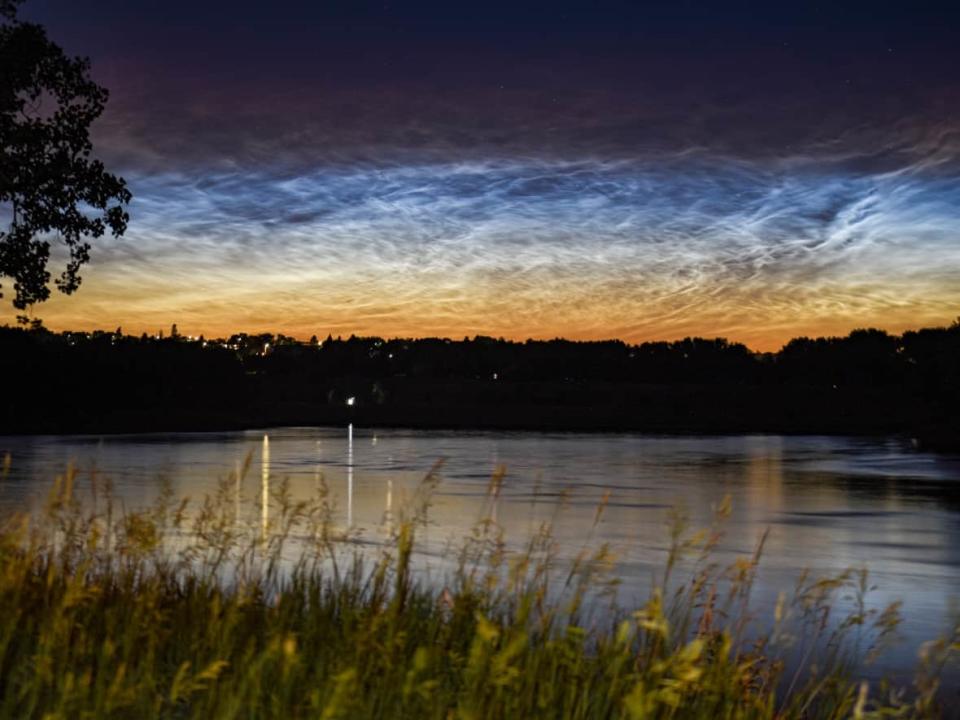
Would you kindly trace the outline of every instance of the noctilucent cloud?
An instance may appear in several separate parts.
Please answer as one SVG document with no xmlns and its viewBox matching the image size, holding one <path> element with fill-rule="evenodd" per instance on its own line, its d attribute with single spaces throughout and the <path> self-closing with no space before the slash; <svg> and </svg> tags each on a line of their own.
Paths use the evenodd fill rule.
<svg viewBox="0 0 960 720">
<path fill-rule="evenodd" d="M 276 331 L 294 335 L 473 336 L 657 339 L 720 335 L 772 350 L 794 335 L 843 334 L 856 327 L 906 328 L 950 323 L 960 312 L 960 20 L 956 10 L 921 4 L 813 4 L 583 3 L 225 2 L 28 0 L 23 9 L 71 53 L 91 56 L 95 77 L 112 90 L 108 110 L 96 129 L 97 150 L 135 193 L 127 236 L 97 243 L 78 294 L 56 297 L 36 310 L 52 328 L 155 331 L 176 322 L 183 333 L 213 336 L 239 331 Z"/>
</svg>

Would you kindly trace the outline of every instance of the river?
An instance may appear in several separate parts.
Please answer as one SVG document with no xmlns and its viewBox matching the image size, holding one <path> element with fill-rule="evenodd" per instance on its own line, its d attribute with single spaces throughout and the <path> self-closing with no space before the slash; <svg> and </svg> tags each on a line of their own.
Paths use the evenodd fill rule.
<svg viewBox="0 0 960 720">
<path fill-rule="evenodd" d="M 904 601 L 900 641 L 882 667 L 898 673 L 913 665 L 919 645 L 947 628 L 960 588 L 960 457 L 920 453 L 903 440 L 808 436 L 726 436 L 688 437 L 623 434 L 564 434 L 382 430 L 358 428 L 287 428 L 241 432 L 94 436 L 0 436 L 0 455 L 11 453 L 11 469 L 0 492 L 0 508 L 25 509 L 41 500 L 55 476 L 73 463 L 81 486 L 93 472 L 112 481 L 114 492 L 127 508 L 150 503 L 165 477 L 177 494 L 199 499 L 249 460 L 250 466 L 237 491 L 256 499 L 286 478 L 294 498 L 309 496 L 325 485 L 335 503 L 334 521 L 373 545 L 382 540 L 432 466 L 442 460 L 420 544 L 422 561 L 440 578 L 448 567 L 449 548 L 489 514 L 517 546 L 551 518 L 560 558 L 568 561 L 585 547 L 608 543 L 617 560 L 618 600 L 624 606 L 642 603 L 667 557 L 671 511 L 680 509 L 693 527 L 709 525 L 713 511 L 728 495 L 733 505 L 715 556 L 720 563 L 751 555 L 761 535 L 766 536 L 753 604 L 758 617 L 770 616 L 779 591 L 790 591 L 802 569 L 817 577 L 864 566 L 870 571 L 872 607 Z M 506 471 L 497 496 L 490 497 L 490 479 L 498 467 Z M 607 497 L 604 512 L 596 525 L 597 508 Z M 267 523 L 271 503 L 260 509 Z"/>
</svg>

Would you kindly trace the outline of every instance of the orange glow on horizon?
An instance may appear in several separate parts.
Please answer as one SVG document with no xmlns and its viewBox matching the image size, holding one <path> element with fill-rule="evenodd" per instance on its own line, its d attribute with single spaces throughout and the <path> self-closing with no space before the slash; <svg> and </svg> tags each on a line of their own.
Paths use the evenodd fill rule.
<svg viewBox="0 0 960 720">
<path fill-rule="evenodd" d="M 123 330 L 128 335 L 167 333 L 174 322 L 183 336 L 226 337 L 238 332 L 284 334 L 306 341 L 312 336 L 377 336 L 385 338 L 447 337 L 455 340 L 482 335 L 516 341 L 562 338 L 570 340 L 622 340 L 629 343 L 678 340 L 687 337 L 724 337 L 760 352 L 776 351 L 794 337 L 842 336 L 857 328 L 876 327 L 895 334 L 914 329 L 949 325 L 958 315 L 944 308 L 960 304 L 906 296 L 909 302 L 873 297 L 849 307 L 794 307 L 792 313 L 783 313 L 776 303 L 761 304 L 745 302 L 733 291 L 724 299 L 688 295 L 686 312 L 679 312 L 669 301 L 645 304 L 643 298 L 588 297 L 554 298 L 487 297 L 485 301 L 451 298 L 432 298 L 425 292 L 419 310 L 411 304 L 390 305 L 363 295 L 303 295 L 293 292 L 229 300 L 229 293 L 204 301 L 199 295 L 182 304 L 172 292 L 166 301 L 132 292 L 127 298 L 91 281 L 70 298 L 55 293 L 47 303 L 35 307 L 32 314 L 53 331 Z M 15 324 L 13 311 L 3 320 Z"/>
</svg>

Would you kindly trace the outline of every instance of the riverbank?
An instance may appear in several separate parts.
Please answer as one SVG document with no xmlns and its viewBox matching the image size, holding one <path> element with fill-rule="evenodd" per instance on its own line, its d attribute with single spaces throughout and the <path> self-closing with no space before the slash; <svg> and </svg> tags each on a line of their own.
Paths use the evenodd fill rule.
<svg viewBox="0 0 960 720">
<path fill-rule="evenodd" d="M 0 595 L 8 611 L 0 618 L 0 718 L 49 717 L 148 718 L 308 717 L 337 718 L 736 718 L 949 717 L 957 689 L 938 686 L 939 673 L 956 657 L 957 632 L 926 647 L 911 685 L 895 688 L 860 681 L 863 664 L 882 652 L 898 626 L 898 609 L 841 611 L 841 597 L 867 592 L 867 577 L 857 572 L 800 580 L 767 617 L 749 610 L 749 599 L 763 545 L 729 565 L 710 562 L 729 506 L 718 505 L 713 525 L 701 532 L 678 525 L 664 539 L 671 550 L 648 600 L 635 608 L 604 607 L 605 589 L 616 586 L 613 559 L 603 546 L 584 553 L 570 568 L 556 565 L 548 526 L 518 551 L 508 551 L 497 522 L 489 514 L 455 552 L 457 569 L 442 583 L 422 584 L 415 568 L 416 544 L 433 480 L 429 475 L 389 542 L 364 554 L 335 523 L 322 497 L 311 503 L 292 502 L 278 491 L 269 523 L 237 527 L 230 483 L 201 504 L 185 505 L 172 494 L 142 511 L 123 510 L 99 496 L 100 513 L 85 511 L 69 475 L 59 481 L 44 513 L 4 523 L 0 532 Z M 679 570 L 681 561 L 694 561 L 693 572 Z M 605 609 L 591 620 L 587 605 Z"/>
<path fill-rule="evenodd" d="M 960 325 L 892 336 L 880 331 L 856 331 L 845 338 L 795 339 L 776 354 L 755 353 L 723 339 L 690 338 L 670 343 L 531 341 L 520 343 L 477 337 L 472 340 L 352 338 L 304 344 L 282 337 L 237 335 L 227 339 L 129 337 L 118 333 L 52 333 L 0 327 L 0 374 L 9 379 L 0 403 L 0 433 L 95 433 L 242 429 L 251 427 L 360 425 L 374 427 L 696 434 L 808 434 L 902 436 L 931 449 L 960 451 Z"/>
<path fill-rule="evenodd" d="M 199 395 L 178 398 L 176 402 L 135 403 L 126 398 L 78 400 L 67 398 L 55 405 L 12 407 L 0 415 L 0 434 L 46 434 L 216 431 L 295 426 L 342 426 L 349 423 L 370 428 L 545 431 L 550 432 L 629 432 L 689 435 L 720 434 L 786 434 L 866 436 L 898 436 L 914 441 L 923 449 L 960 452 L 960 433 L 947 418 L 937 419 L 937 406 L 911 397 L 891 398 L 888 392 L 853 389 L 824 391 L 814 388 L 696 385 L 671 386 L 596 382 L 567 383 L 418 382 L 395 380 L 378 382 L 379 397 L 371 397 L 370 383 L 349 382 L 329 383 L 319 399 L 311 388 L 304 388 L 302 400 L 270 396 L 269 388 L 253 382 L 241 397 L 219 398 Z"/>
</svg>

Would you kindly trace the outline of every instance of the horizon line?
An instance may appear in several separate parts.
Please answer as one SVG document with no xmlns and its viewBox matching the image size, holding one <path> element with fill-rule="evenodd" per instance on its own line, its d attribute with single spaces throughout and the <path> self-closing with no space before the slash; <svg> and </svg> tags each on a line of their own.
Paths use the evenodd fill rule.
<svg viewBox="0 0 960 720">
<path fill-rule="evenodd" d="M 254 336 L 269 335 L 276 338 L 283 337 L 302 345 L 309 345 L 315 336 L 320 345 L 328 341 L 345 342 L 351 340 L 378 340 L 386 342 L 415 342 L 433 340 L 453 342 L 473 342 L 484 339 L 521 345 L 532 343 L 564 342 L 574 344 L 603 344 L 618 343 L 630 347 L 660 344 L 674 344 L 692 340 L 700 340 L 714 342 L 722 340 L 730 345 L 743 347 L 753 354 L 777 354 L 794 340 L 838 340 L 848 338 L 856 332 L 878 332 L 897 339 L 906 334 L 930 330 L 949 330 L 960 326 L 960 314 L 951 321 L 938 325 L 915 326 L 898 332 L 875 326 L 866 325 L 853 327 L 845 334 L 799 334 L 792 337 L 775 350 L 758 350 L 743 342 L 724 335 L 689 334 L 671 339 L 666 338 L 631 341 L 616 337 L 590 338 L 575 338 L 562 336 L 517 338 L 483 333 L 465 334 L 461 339 L 444 335 L 387 335 L 350 333 L 346 338 L 342 332 L 335 336 L 329 329 L 324 339 L 317 331 L 304 340 L 301 335 L 267 330 L 236 330 L 227 335 L 217 334 L 207 338 L 207 333 L 187 333 L 178 331 L 176 335 L 168 334 L 162 328 L 158 331 L 124 332 L 121 324 L 114 331 L 100 328 L 84 329 L 56 329 L 41 323 L 36 329 L 27 325 L 4 323 L 2 327 L 6 329 L 19 329 L 27 332 L 41 330 L 56 334 L 95 334 L 118 335 L 138 339 L 144 338 L 167 340 L 177 338 L 194 342 L 205 340 L 209 342 L 228 339 L 235 336 Z M 170 323 L 168 330 L 177 327 L 178 323 Z"/>
</svg>

